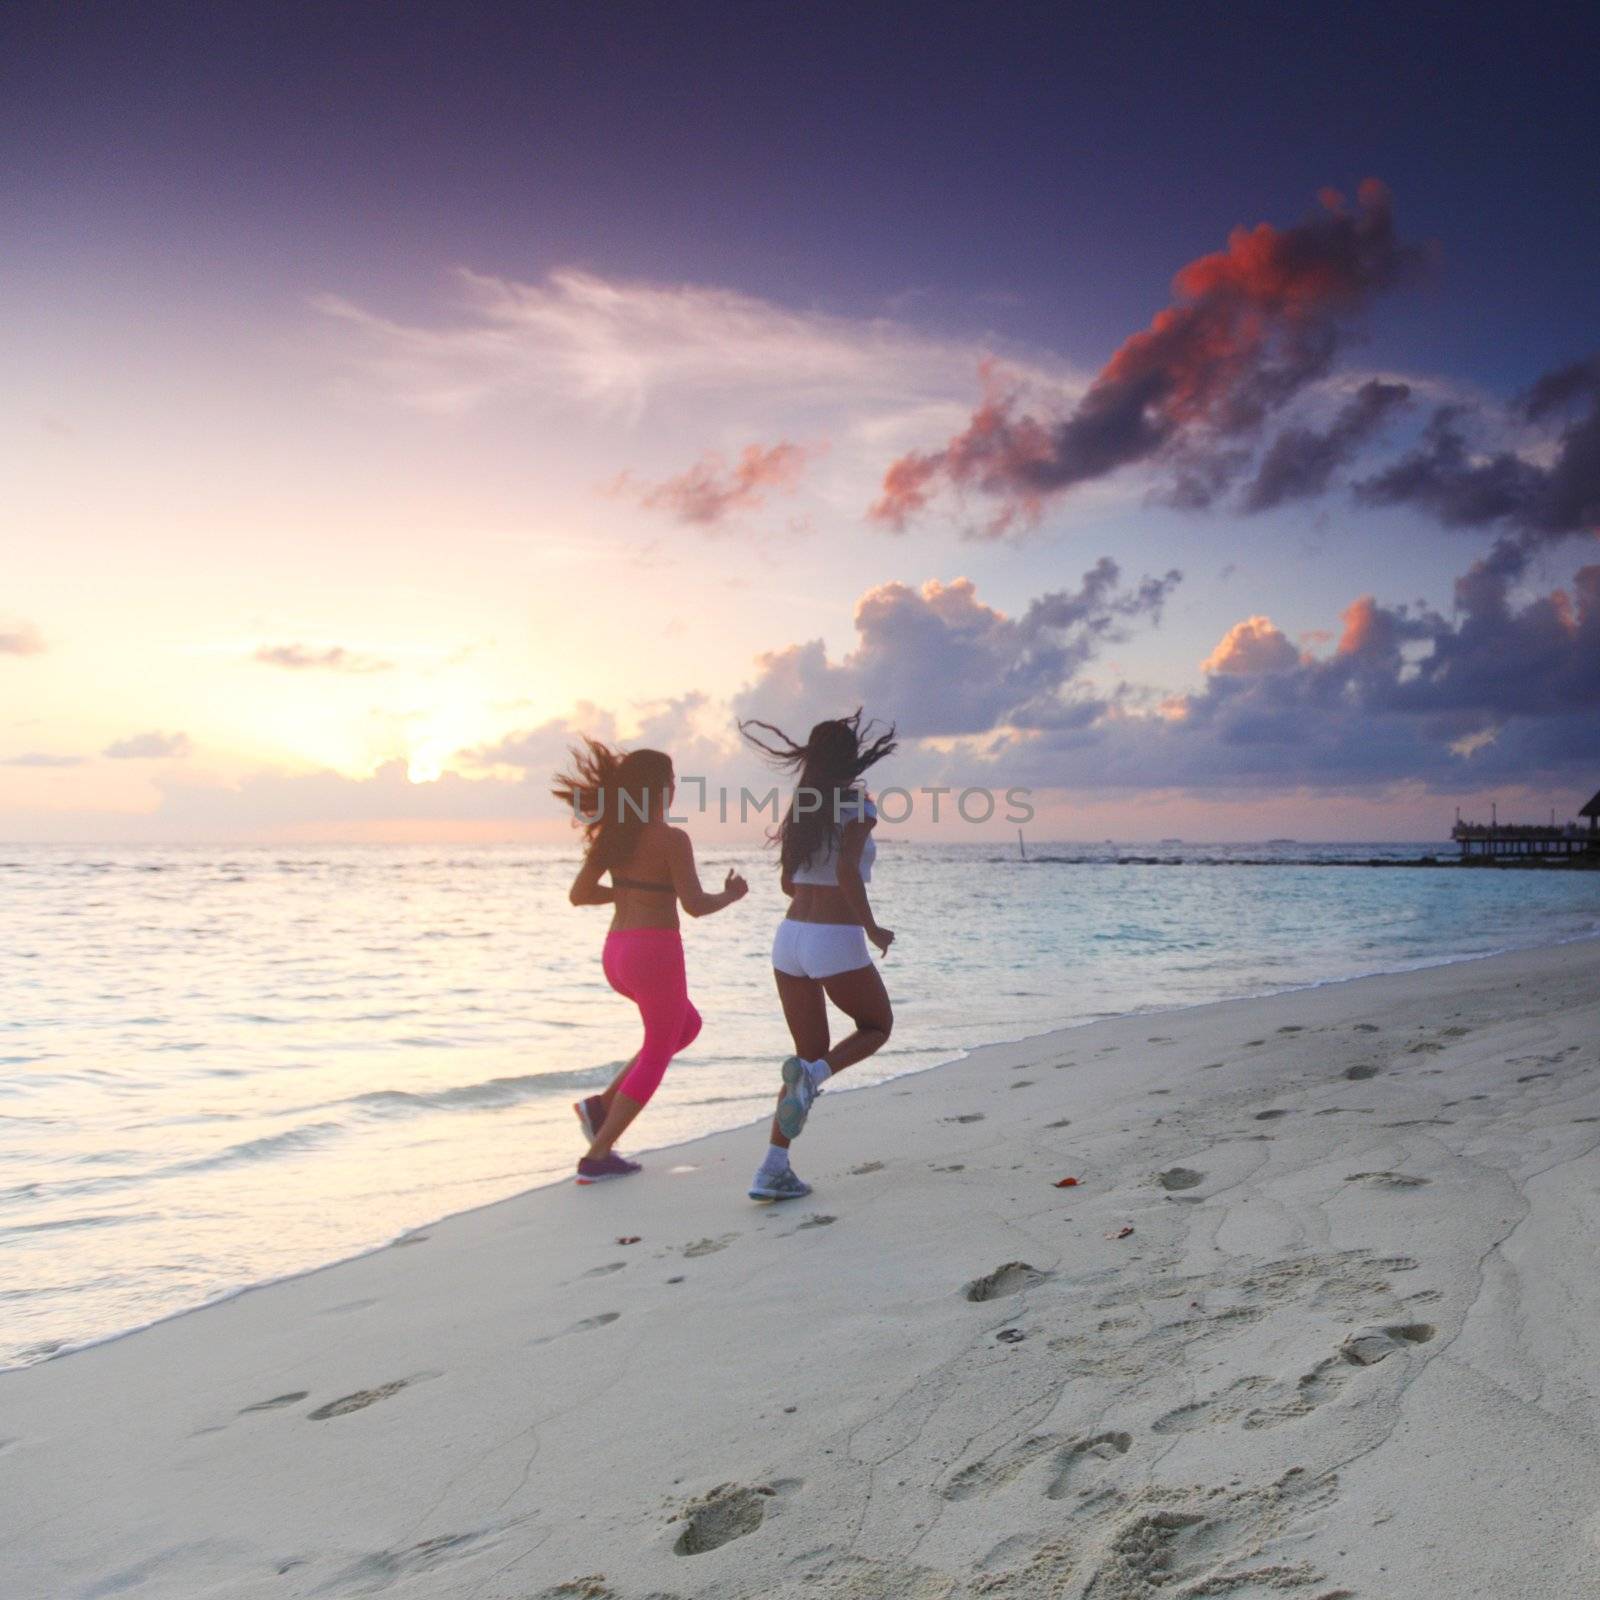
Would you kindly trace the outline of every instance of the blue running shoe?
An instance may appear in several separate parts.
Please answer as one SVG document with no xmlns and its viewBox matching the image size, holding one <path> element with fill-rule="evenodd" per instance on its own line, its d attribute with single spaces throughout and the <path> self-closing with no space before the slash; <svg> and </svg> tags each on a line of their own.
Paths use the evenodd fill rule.
<svg viewBox="0 0 1600 1600">
<path fill-rule="evenodd" d="M 819 1092 L 804 1064 L 797 1056 L 791 1056 L 783 1062 L 782 1073 L 784 1089 L 777 1108 L 776 1118 L 779 1129 L 787 1139 L 793 1140 L 803 1131 L 810 1110 Z"/>
<path fill-rule="evenodd" d="M 791 1169 L 786 1168 L 781 1173 L 775 1174 L 758 1171 L 748 1192 L 751 1200 L 768 1201 L 781 1201 L 803 1198 L 812 1192 L 811 1186 L 798 1177 Z"/>
</svg>

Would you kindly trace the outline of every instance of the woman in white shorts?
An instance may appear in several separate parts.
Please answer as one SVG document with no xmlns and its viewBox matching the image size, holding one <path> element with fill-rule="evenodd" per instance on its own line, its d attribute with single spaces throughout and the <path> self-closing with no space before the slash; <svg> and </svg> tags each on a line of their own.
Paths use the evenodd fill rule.
<svg viewBox="0 0 1600 1600">
<path fill-rule="evenodd" d="M 799 777 L 794 798 L 775 835 L 781 851 L 781 883 L 791 905 L 776 933 L 772 955 L 776 985 L 795 1051 L 782 1065 L 783 1083 L 765 1157 L 748 1191 L 753 1200 L 800 1199 L 812 1190 L 790 1167 L 789 1144 L 804 1128 L 811 1107 L 825 1080 L 876 1052 L 889 1039 L 893 1020 L 889 997 L 867 946 L 886 954 L 895 936 L 876 922 L 867 894 L 875 853 L 876 808 L 860 783 L 861 775 L 896 748 L 893 727 L 873 738 L 858 709 L 852 716 L 818 723 L 802 746 L 768 723 L 742 722 L 743 736 L 774 762 Z M 831 1046 L 827 1008 L 830 999 L 854 1024 L 851 1032 Z"/>
</svg>

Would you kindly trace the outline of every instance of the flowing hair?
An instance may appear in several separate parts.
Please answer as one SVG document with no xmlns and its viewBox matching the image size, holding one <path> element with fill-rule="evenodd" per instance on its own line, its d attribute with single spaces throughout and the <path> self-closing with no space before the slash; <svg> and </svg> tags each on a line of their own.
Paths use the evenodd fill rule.
<svg viewBox="0 0 1600 1600">
<path fill-rule="evenodd" d="M 638 749 L 624 753 L 586 736 L 581 747 L 570 747 L 571 769 L 556 775 L 551 793 L 572 811 L 575 822 L 583 826 L 586 855 L 602 872 L 628 860 L 646 823 L 655 819 L 660 794 L 675 783 L 671 756 L 653 749 Z"/>
<path fill-rule="evenodd" d="M 793 800 L 772 837 L 779 845 L 783 871 L 787 876 L 802 868 L 837 841 L 842 833 L 840 811 L 850 801 L 861 774 L 896 750 L 895 726 L 874 735 L 875 721 L 863 724 L 861 707 L 847 717 L 820 722 L 813 727 L 804 744 L 797 744 L 778 727 L 754 719 L 740 722 L 740 734 L 775 766 L 798 776 L 796 795 L 814 795 L 819 803 L 799 813 Z"/>
</svg>

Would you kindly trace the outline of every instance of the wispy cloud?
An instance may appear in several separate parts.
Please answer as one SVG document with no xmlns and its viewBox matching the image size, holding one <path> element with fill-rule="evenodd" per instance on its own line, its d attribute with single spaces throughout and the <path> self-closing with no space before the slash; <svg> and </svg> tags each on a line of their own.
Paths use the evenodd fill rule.
<svg viewBox="0 0 1600 1600">
<path fill-rule="evenodd" d="M 83 764 L 84 757 L 70 755 L 62 755 L 43 752 L 30 752 L 0 759 L 0 765 L 23 768 L 39 768 L 44 769 L 76 767 Z"/>
<path fill-rule="evenodd" d="M 192 752 L 192 743 L 187 734 L 182 732 L 169 733 L 152 731 L 114 742 L 103 750 L 102 755 L 112 759 L 173 759 L 185 757 Z"/>
<path fill-rule="evenodd" d="M 951 399 L 970 391 L 973 372 L 995 349 L 995 342 L 931 336 L 895 320 L 792 310 L 767 300 L 712 286 L 641 283 L 572 270 L 556 271 L 534 284 L 460 270 L 453 276 L 460 295 L 449 320 L 434 326 L 397 321 L 334 294 L 315 297 L 314 308 L 360 335 L 352 356 L 387 394 L 413 408 L 443 412 L 465 411 L 498 399 L 587 404 L 613 418 L 639 419 L 661 397 L 768 398 L 791 409 L 842 408 L 856 414 Z M 1036 357 L 1039 375 L 1071 380 L 1067 363 Z"/>
<path fill-rule="evenodd" d="M 798 485 L 807 460 L 814 451 L 787 441 L 768 446 L 753 443 L 745 447 L 731 464 L 717 452 L 708 452 L 682 473 L 655 484 L 639 484 L 625 473 L 614 486 L 616 493 L 636 496 L 643 507 L 665 511 L 682 523 L 712 530 L 740 513 L 760 510 L 771 493 L 792 492 Z"/>
<path fill-rule="evenodd" d="M 310 646 L 294 643 L 290 644 L 257 647 L 252 658 L 260 663 L 294 671 L 323 671 L 348 674 L 369 674 L 392 670 L 393 662 L 352 651 L 342 646 Z"/>
<path fill-rule="evenodd" d="M 27 656 L 43 653 L 46 648 L 45 641 L 33 625 L 21 622 L 0 622 L 0 655 Z"/>
</svg>

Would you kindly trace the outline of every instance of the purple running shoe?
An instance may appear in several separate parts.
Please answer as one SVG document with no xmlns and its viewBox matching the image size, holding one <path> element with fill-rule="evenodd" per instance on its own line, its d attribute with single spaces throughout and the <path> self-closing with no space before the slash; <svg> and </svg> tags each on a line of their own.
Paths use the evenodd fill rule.
<svg viewBox="0 0 1600 1600">
<path fill-rule="evenodd" d="M 640 1164 L 630 1161 L 613 1151 L 603 1158 L 593 1159 L 586 1156 L 578 1161 L 576 1179 L 578 1185 L 587 1185 L 612 1179 L 630 1176 L 642 1170 Z"/>
</svg>

